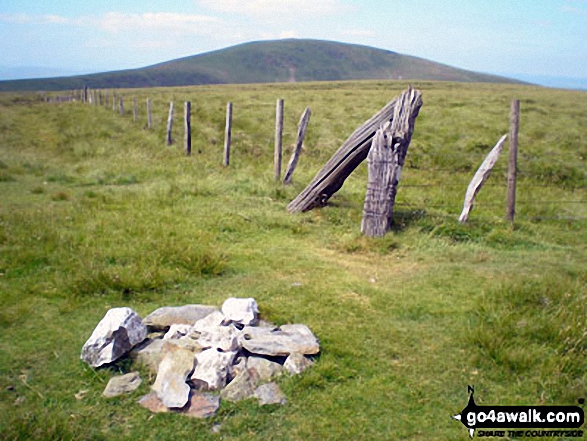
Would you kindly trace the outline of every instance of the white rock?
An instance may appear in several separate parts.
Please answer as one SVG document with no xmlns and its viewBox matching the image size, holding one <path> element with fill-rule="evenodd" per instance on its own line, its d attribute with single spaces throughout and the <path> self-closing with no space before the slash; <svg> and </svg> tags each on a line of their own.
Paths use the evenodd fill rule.
<svg viewBox="0 0 587 441">
<path fill-rule="evenodd" d="M 240 349 L 238 342 L 239 331 L 233 325 L 223 326 L 218 326 L 210 327 L 202 332 L 198 340 L 198 341 L 201 346 L 205 348 L 210 348 L 219 349 L 225 352 L 234 351 Z"/>
<path fill-rule="evenodd" d="M 255 370 L 259 374 L 261 381 L 265 381 L 282 374 L 284 367 L 280 364 L 261 357 L 250 356 L 247 360 L 247 368 Z"/>
<path fill-rule="evenodd" d="M 249 325 L 253 324 L 257 321 L 258 309 L 257 302 L 252 298 L 229 298 L 223 303 L 222 312 L 226 319 L 245 325 Z"/>
<path fill-rule="evenodd" d="M 113 377 L 110 379 L 103 393 L 103 396 L 109 398 L 118 396 L 133 391 L 139 387 L 142 381 L 138 372 L 132 372 L 127 374 Z"/>
<path fill-rule="evenodd" d="M 319 344 L 317 339 L 311 332 L 309 335 L 305 332 L 286 332 L 282 330 L 248 333 L 241 333 L 239 336 L 239 343 L 241 347 L 254 354 L 272 356 L 286 356 L 292 353 L 298 353 L 311 355 L 319 353 Z"/>
<path fill-rule="evenodd" d="M 287 358 L 283 366 L 288 373 L 292 375 L 296 375 L 301 373 L 311 366 L 314 363 L 307 358 L 303 354 L 297 353 L 291 353 Z"/>
<path fill-rule="evenodd" d="M 160 364 L 155 382 L 152 388 L 167 408 L 181 408 L 185 406 L 189 399 L 190 387 L 186 382 L 189 375 L 193 369 L 195 361 L 194 354 L 186 349 L 179 349 L 167 352 Z"/>
<path fill-rule="evenodd" d="M 306 325 L 300 324 L 288 324 L 284 325 L 282 325 L 279 329 L 287 333 L 292 334 L 297 334 L 308 337 L 315 338 L 314 334 L 312 332 Z"/>
<path fill-rule="evenodd" d="M 286 404 L 287 400 L 284 394 L 276 383 L 269 383 L 260 386 L 255 390 L 254 396 L 258 399 L 259 405 L 278 404 L 282 405 Z"/>
<path fill-rule="evenodd" d="M 157 309 L 147 316 L 144 321 L 146 325 L 154 329 L 159 329 L 163 330 L 167 329 L 174 324 L 183 324 L 192 325 L 199 320 L 218 310 L 217 307 L 205 305 L 192 304 L 190 305 L 178 306 L 172 307 L 168 306 Z"/>
<path fill-rule="evenodd" d="M 220 326 L 225 319 L 224 315 L 219 311 L 215 311 L 207 316 L 195 322 L 192 331 L 198 332 L 200 333 L 212 327 Z"/>
<path fill-rule="evenodd" d="M 98 367 L 104 364 L 111 363 L 132 349 L 137 344 L 143 341 L 147 334 L 147 329 L 139 315 L 130 308 L 126 307 L 110 309 L 94 330 L 90 337 L 83 346 L 80 358 L 93 367 Z"/>
<path fill-rule="evenodd" d="M 221 352 L 216 349 L 212 348 L 204 351 L 196 355 L 197 365 L 190 379 L 195 382 L 200 381 L 205 382 L 209 390 L 216 390 L 225 387 L 229 367 L 233 362 L 236 352 Z"/>
<path fill-rule="evenodd" d="M 192 329 L 192 325 L 180 324 L 172 324 L 163 338 L 165 340 L 174 339 L 178 339 L 190 333 Z"/>
</svg>

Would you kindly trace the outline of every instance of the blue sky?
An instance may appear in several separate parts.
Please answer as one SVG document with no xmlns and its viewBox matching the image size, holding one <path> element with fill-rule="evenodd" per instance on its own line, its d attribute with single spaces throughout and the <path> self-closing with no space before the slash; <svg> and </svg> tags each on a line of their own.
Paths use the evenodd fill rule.
<svg viewBox="0 0 587 441">
<path fill-rule="evenodd" d="M 539 77 L 548 76 L 587 78 L 587 0 L 297 0 L 181 0 L 164 2 L 149 0 L 99 0 L 88 2 L 76 0 L 0 0 L 0 65 L 4 70 L 23 71 L 36 66 L 53 72 L 92 72 L 139 67 L 249 41 L 292 37 L 324 39 L 369 45 L 481 72 Z"/>
</svg>

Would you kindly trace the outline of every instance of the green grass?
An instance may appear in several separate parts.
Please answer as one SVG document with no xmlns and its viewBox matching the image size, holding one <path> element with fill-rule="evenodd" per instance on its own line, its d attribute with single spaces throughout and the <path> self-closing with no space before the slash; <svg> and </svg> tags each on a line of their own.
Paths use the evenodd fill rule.
<svg viewBox="0 0 587 441">
<path fill-rule="evenodd" d="M 358 126 L 407 85 L 395 82 L 350 82 L 177 88 L 124 91 L 127 103 L 135 93 L 140 102 L 139 123 L 106 107 L 40 103 L 35 95 L 0 95 L 0 328 L 0 429 L 5 439 L 459 439 L 467 438 L 464 427 L 449 417 L 465 406 L 467 384 L 474 384 L 479 404 L 575 404 L 587 395 L 585 321 L 587 238 L 585 172 L 587 106 L 584 94 L 520 86 L 416 82 L 424 100 L 400 186 L 394 228 L 384 239 L 368 239 L 359 234 L 367 168 L 361 165 L 327 207 L 299 215 L 289 215 L 284 209 L 343 141 Z M 263 316 L 276 323 L 306 323 L 320 339 L 322 351 L 314 367 L 299 377 L 278 380 L 288 399 L 287 406 L 259 408 L 254 402 L 222 403 L 218 416 L 200 421 L 167 414 L 152 415 L 135 402 L 149 390 L 149 377 L 135 393 L 106 401 L 100 394 L 111 375 L 132 369 L 127 360 L 106 369 L 92 370 L 79 360 L 80 349 L 108 308 L 128 305 L 144 316 L 159 306 L 192 303 L 220 304 L 229 296 L 256 297 Z M 467 183 L 484 156 L 508 128 L 509 101 L 515 97 L 522 101 L 517 222 L 514 230 L 505 221 L 506 152 L 480 195 L 468 226 L 457 222 Z M 273 182 L 273 121 L 276 98 L 285 97 L 285 146 L 288 159 L 300 113 L 310 104 L 313 116 L 293 186 L 285 188 Z M 166 148 L 163 135 L 170 100 L 192 100 L 193 156 L 185 158 L 180 144 Z M 234 101 L 233 150 L 229 169 L 221 166 L 225 104 Z M 152 97 L 155 129 L 146 131 L 145 98 Z M 175 140 L 183 134 L 176 118 Z M 221 424 L 219 434 L 212 434 L 214 424 Z"/>
</svg>

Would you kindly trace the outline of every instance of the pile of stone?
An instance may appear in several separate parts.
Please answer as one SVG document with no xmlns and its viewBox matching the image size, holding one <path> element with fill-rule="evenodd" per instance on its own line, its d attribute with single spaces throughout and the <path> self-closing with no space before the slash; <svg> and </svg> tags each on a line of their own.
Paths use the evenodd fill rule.
<svg viewBox="0 0 587 441">
<path fill-rule="evenodd" d="M 124 356 L 130 356 L 133 361 L 147 367 L 155 376 L 152 392 L 140 398 L 139 403 L 153 412 L 179 412 L 195 417 L 206 417 L 215 414 L 221 400 L 236 401 L 255 397 L 260 404 L 285 404 L 286 399 L 278 385 L 270 380 L 284 373 L 299 374 L 313 364 L 309 356 L 319 353 L 319 342 L 310 329 L 302 324 L 275 326 L 259 319 L 257 302 L 251 298 L 246 299 L 228 298 L 220 308 L 204 305 L 190 305 L 158 308 L 143 320 L 135 311 L 127 307 L 110 309 L 82 348 L 81 359 L 94 368 L 112 363 Z M 108 397 L 135 390 L 142 383 L 138 373 L 134 372 L 111 379 L 103 394 Z"/>
</svg>

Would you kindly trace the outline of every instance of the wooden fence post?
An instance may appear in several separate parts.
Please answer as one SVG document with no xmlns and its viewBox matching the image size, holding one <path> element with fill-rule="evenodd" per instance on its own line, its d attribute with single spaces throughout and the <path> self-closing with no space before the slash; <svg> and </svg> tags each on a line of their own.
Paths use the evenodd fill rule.
<svg viewBox="0 0 587 441">
<path fill-rule="evenodd" d="M 508 174 L 507 200 L 506 213 L 506 220 L 513 224 L 515 215 L 516 186 L 517 178 L 517 163 L 518 141 L 519 122 L 520 104 L 520 100 L 513 100 L 511 104 L 510 113 L 510 123 L 509 146 L 510 152 Z"/>
<path fill-rule="evenodd" d="M 187 101 L 184 105 L 184 149 L 187 156 L 191 156 L 191 102 Z"/>
<path fill-rule="evenodd" d="M 173 116 L 174 114 L 174 104 L 172 100 L 170 103 L 169 114 L 167 124 L 166 138 L 166 142 L 167 146 L 169 146 L 173 144 L 172 135 Z"/>
<path fill-rule="evenodd" d="M 224 147 L 224 153 L 223 166 L 229 166 L 230 162 L 231 135 L 232 131 L 232 120 L 233 106 L 232 102 L 228 102 L 226 112 L 225 140 Z"/>
<path fill-rule="evenodd" d="M 149 98 L 147 98 L 147 127 L 148 129 L 152 129 L 153 124 L 152 123 L 151 101 L 151 99 Z"/>
<path fill-rule="evenodd" d="M 279 181 L 281 179 L 282 157 L 282 146 L 283 124 L 284 103 L 284 99 L 278 99 L 276 105 L 276 115 L 275 130 L 274 153 L 274 173 L 275 181 Z"/>
<path fill-rule="evenodd" d="M 307 107 L 303 113 L 299 121 L 297 137 L 296 144 L 293 151 L 285 173 L 283 184 L 288 185 L 292 183 L 292 177 L 298 162 L 302 147 L 305 137 L 311 114 L 310 107 Z"/>
<path fill-rule="evenodd" d="M 138 118 L 138 113 L 137 100 L 136 96 L 133 96 L 133 122 L 136 122 Z"/>
<path fill-rule="evenodd" d="M 125 115 L 124 114 L 124 102 L 123 97 L 121 94 L 119 101 L 119 111 L 121 116 Z"/>
<path fill-rule="evenodd" d="M 115 111 L 116 109 L 116 97 L 117 97 L 115 92 L 113 92 L 112 101 L 112 110 Z"/>
<path fill-rule="evenodd" d="M 86 86 L 84 86 L 83 93 L 83 102 L 86 103 L 87 103 L 88 97 L 88 87 Z"/>
</svg>

